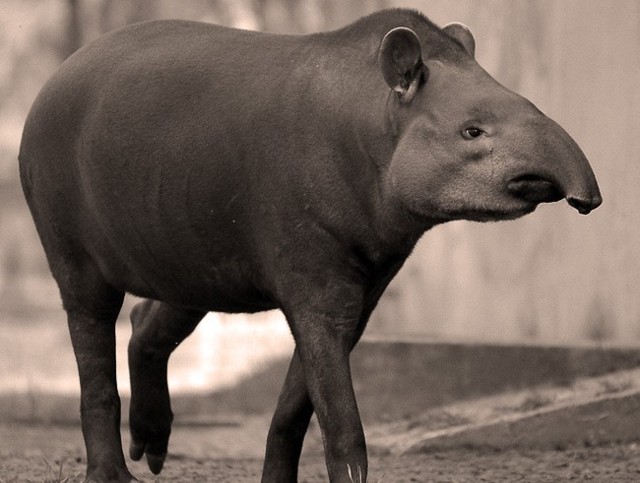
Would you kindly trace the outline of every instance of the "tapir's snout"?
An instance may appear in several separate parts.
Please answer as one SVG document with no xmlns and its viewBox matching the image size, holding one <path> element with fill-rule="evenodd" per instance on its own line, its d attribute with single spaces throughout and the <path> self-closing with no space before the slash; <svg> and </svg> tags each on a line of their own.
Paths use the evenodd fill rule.
<svg viewBox="0 0 640 483">
<path fill-rule="evenodd" d="M 541 114 L 535 123 L 538 135 L 530 147 L 530 152 L 533 156 L 526 156 L 533 164 L 521 174 L 516 175 L 507 182 L 507 190 L 515 197 L 533 204 L 553 202 L 564 199 L 581 214 L 588 214 L 602 204 L 602 197 L 593 171 L 585 155 L 573 139 L 558 124 Z"/>
<path fill-rule="evenodd" d="M 570 206 L 574 208 L 581 214 L 587 215 L 602 204 L 602 198 L 595 180 L 592 188 L 584 193 L 578 193 L 574 194 L 566 193 L 560 183 L 550 178 L 535 174 L 526 174 L 515 177 L 509 182 L 507 187 L 510 193 L 516 197 L 534 204 L 555 202 L 560 200 L 566 198 Z"/>
</svg>

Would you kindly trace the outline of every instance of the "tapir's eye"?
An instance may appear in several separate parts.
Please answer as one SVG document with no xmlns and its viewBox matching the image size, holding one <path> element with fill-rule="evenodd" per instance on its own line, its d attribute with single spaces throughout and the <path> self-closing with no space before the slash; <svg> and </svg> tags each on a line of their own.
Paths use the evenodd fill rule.
<svg viewBox="0 0 640 483">
<path fill-rule="evenodd" d="M 467 139 L 472 139 L 477 138 L 484 134 L 484 132 L 481 128 L 471 126 L 464 129 L 462 132 L 463 137 Z"/>
</svg>

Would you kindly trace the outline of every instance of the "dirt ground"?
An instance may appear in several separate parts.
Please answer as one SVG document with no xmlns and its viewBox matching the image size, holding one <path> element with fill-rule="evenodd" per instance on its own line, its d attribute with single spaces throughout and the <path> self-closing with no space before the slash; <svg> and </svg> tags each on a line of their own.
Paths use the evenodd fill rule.
<svg viewBox="0 0 640 483">
<path fill-rule="evenodd" d="M 598 447 L 585 447 L 560 450 L 496 450 L 460 448 L 439 452 L 404 455 L 389 455 L 373 454 L 370 458 L 370 481 L 375 483 L 400 482 L 512 482 L 516 481 L 537 482 L 581 481 L 611 482 L 620 481 L 640 481 L 640 444 L 618 444 Z M 143 463 L 128 462 L 129 468 L 143 482 L 257 482 L 260 478 L 262 461 L 261 454 L 264 434 L 258 434 L 269 422 L 265 420 L 249 420 L 246 425 L 211 427 L 179 427 L 174 430 L 169 458 L 161 475 L 154 478 Z M 64 427 L 5 424 L 0 426 L 0 482 L 81 482 L 85 467 L 84 452 L 80 428 L 73 426 Z M 317 435 L 312 434 L 301 461 L 300 481 L 311 483 L 327 481 L 325 466 Z M 123 439 L 127 445 L 127 431 L 123 429 Z"/>
<path fill-rule="evenodd" d="M 411 482 L 537 482 L 592 481 L 601 482 L 640 481 L 640 443 L 638 429 L 640 422 L 640 368 L 589 378 L 582 378 L 569 385 L 508 392 L 428 409 L 407 419 L 364 424 L 370 452 L 370 483 Z M 207 419 L 190 418 L 185 415 L 177 419 L 171 436 L 168 459 L 160 476 L 154 477 L 143 462 L 128 462 L 129 468 L 143 482 L 256 482 L 260 480 L 262 461 L 271 414 L 219 413 Z M 77 419 L 62 419 L 56 425 L 0 421 L 0 483 L 19 482 L 69 483 L 82 481 L 86 465 L 84 444 Z M 299 481 L 311 483 L 328 481 L 317 422 L 313 418 L 301 460 Z M 483 429 L 450 445 L 424 445 L 430 435 L 444 431 L 448 434 L 465 427 Z M 129 432 L 125 422 L 122 429 L 123 447 L 128 448 Z M 65 413 L 60 403 L 49 402 L 52 409 Z M 513 421 L 509 423 L 495 425 L 495 421 Z M 78 410 L 74 400 L 72 413 Z"/>
</svg>

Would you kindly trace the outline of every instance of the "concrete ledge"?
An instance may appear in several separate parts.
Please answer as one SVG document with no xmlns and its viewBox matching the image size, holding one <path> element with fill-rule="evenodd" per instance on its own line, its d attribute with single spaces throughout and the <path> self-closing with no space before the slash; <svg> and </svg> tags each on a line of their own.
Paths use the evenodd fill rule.
<svg viewBox="0 0 640 483">
<path fill-rule="evenodd" d="M 548 385 L 567 386 L 580 377 L 588 377 L 640 366 L 640 348 L 619 348 L 516 345 L 421 342 L 363 341 L 355 350 L 352 357 L 352 367 L 354 384 L 361 412 L 364 418 L 370 420 L 396 420 L 420 413 L 426 409 L 457 401 L 486 396 L 503 392 Z"/>
<path fill-rule="evenodd" d="M 368 434 L 369 446 L 375 451 L 394 454 L 437 451 L 463 447 L 500 449 L 515 448 L 559 449 L 636 441 L 640 440 L 640 367 L 593 377 L 581 377 L 570 385 L 531 388 L 461 401 L 423 411 L 408 418 L 387 423 L 374 423 Z"/>
<path fill-rule="evenodd" d="M 604 397 L 582 404 L 561 407 L 545 408 L 488 422 L 426 433 L 407 447 L 395 446 L 388 448 L 393 452 L 402 452 L 409 453 L 434 451 L 459 447 L 490 448 L 502 449 L 507 448 L 549 448 L 562 449 L 574 446 L 594 446 L 610 443 L 620 443 L 640 440 L 640 392 L 635 390 L 628 393 Z"/>
</svg>

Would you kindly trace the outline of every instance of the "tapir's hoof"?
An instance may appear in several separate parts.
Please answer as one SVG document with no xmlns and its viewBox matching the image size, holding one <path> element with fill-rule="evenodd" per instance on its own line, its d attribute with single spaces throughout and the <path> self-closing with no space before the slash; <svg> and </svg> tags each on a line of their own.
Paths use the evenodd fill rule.
<svg viewBox="0 0 640 483">
<path fill-rule="evenodd" d="M 148 466 L 152 473 L 156 475 L 160 473 L 163 467 L 167 454 L 166 452 L 160 455 L 147 454 L 147 462 Z"/>
<path fill-rule="evenodd" d="M 134 461 L 139 461 L 142 457 L 144 454 L 144 450 L 145 446 L 144 443 L 139 443 L 132 440 L 130 444 L 129 452 L 130 458 Z"/>
<path fill-rule="evenodd" d="M 156 475 L 160 473 L 163 468 L 167 453 L 166 451 L 159 454 L 154 454 L 147 451 L 146 454 L 147 464 L 151 472 Z M 130 445 L 129 452 L 130 458 L 135 461 L 139 461 L 145 453 L 146 443 L 138 442 L 132 440 Z"/>
</svg>

